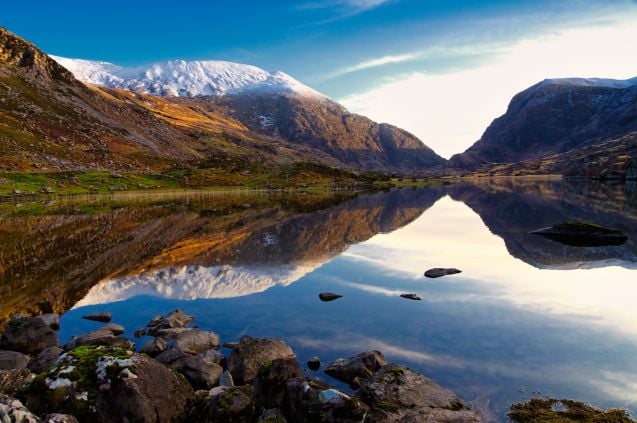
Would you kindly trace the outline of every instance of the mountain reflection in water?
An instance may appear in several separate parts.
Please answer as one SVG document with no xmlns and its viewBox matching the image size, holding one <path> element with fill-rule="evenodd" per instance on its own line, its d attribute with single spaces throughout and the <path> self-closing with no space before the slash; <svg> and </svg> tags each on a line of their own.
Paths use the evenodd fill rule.
<svg viewBox="0 0 637 423">
<path fill-rule="evenodd" d="M 218 331 L 224 340 L 233 341 L 243 335 L 283 337 L 294 348 L 302 362 L 317 354 L 323 362 L 369 349 L 380 349 L 392 360 L 404 362 L 489 411 L 495 420 L 503 420 L 510 403 L 539 394 L 578 398 L 605 407 L 623 407 L 637 414 L 637 321 L 634 317 L 637 251 L 637 207 L 631 186 L 559 181 L 482 180 L 477 183 L 333 198 L 327 194 L 238 196 L 216 196 L 117 206 L 95 210 L 95 206 L 60 207 L 47 215 L 19 216 L 15 209 L 3 208 L 0 220 L 2 279 L 0 297 L 3 317 L 18 311 L 70 310 L 62 317 L 62 338 L 95 326 L 79 318 L 86 312 L 108 309 L 131 333 L 155 315 L 177 307 L 197 316 L 199 326 Z M 528 234 L 532 230 L 575 218 L 623 230 L 630 239 L 622 246 L 587 248 L 570 247 Z M 431 267 L 458 267 L 464 273 L 427 281 L 422 272 Z M 319 291 L 336 291 L 344 297 L 328 304 L 317 300 Z M 399 298 L 400 293 L 417 293 L 423 301 L 412 302 Z"/>
</svg>

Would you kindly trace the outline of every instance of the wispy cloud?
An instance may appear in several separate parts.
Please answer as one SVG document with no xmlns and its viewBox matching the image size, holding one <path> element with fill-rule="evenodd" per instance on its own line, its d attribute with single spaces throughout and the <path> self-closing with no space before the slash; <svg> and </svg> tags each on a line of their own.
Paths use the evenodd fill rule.
<svg viewBox="0 0 637 423">
<path fill-rule="evenodd" d="M 325 80 L 331 79 L 346 75 L 351 73 L 383 66 L 390 64 L 394 64 L 412 61 L 422 57 L 422 53 L 407 53 L 409 54 L 393 55 L 388 55 L 376 58 L 369 59 L 358 63 L 354 65 L 345 67 L 337 70 L 326 76 Z"/>
<path fill-rule="evenodd" d="M 332 10 L 335 12 L 334 16 L 328 18 L 317 22 L 312 23 L 312 25 L 322 25 L 334 22 L 354 16 L 386 4 L 396 2 L 401 0 L 322 0 L 318 1 L 306 2 L 298 6 L 297 9 L 302 10 Z"/>
</svg>

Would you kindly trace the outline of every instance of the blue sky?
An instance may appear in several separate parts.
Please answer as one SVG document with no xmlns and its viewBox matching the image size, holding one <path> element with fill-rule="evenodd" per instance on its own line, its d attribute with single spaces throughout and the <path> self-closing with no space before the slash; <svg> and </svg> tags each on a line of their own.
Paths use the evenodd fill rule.
<svg viewBox="0 0 637 423">
<path fill-rule="evenodd" d="M 122 65 L 132 65 L 172 59 L 220 59 L 252 64 L 270 70 L 282 70 L 360 113 L 404 127 L 447 155 L 465 148 L 478 138 L 488 121 L 469 122 L 470 132 L 451 134 L 453 127 L 430 130 L 438 119 L 401 114 L 401 96 L 384 108 L 378 105 L 390 99 L 380 94 L 383 88 L 417 76 L 442 77 L 488 66 L 503 60 L 522 44 L 547 37 L 555 39 L 574 31 L 602 31 L 611 28 L 635 26 L 636 0 L 518 0 L 382 0 L 222 1 L 116 1 L 103 2 L 35 0 L 3 3 L 0 24 L 34 43 L 47 52 L 61 56 L 109 61 Z M 631 32 L 608 35 L 608 42 L 623 43 L 625 62 L 608 64 L 610 71 L 584 66 L 572 69 L 576 76 L 624 77 L 637 74 L 635 54 L 629 51 Z M 493 108 L 486 107 L 484 112 L 499 114 L 513 93 L 507 91 Z M 428 92 L 407 87 L 405 92 L 426 97 Z M 505 90 L 523 88 L 521 81 Z M 546 78 L 558 73 L 547 68 Z M 500 78 L 482 82 L 497 84 Z M 602 71 L 603 75 L 588 75 L 594 71 Z M 433 102 L 423 110 L 435 108 Z"/>
</svg>

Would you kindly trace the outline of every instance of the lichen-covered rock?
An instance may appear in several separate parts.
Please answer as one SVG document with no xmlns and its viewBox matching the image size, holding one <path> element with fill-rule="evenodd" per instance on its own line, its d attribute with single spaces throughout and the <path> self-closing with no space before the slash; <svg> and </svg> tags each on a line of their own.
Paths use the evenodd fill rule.
<svg viewBox="0 0 637 423">
<path fill-rule="evenodd" d="M 159 331 L 163 329 L 183 328 L 195 320 L 195 318 L 187 315 L 181 310 L 175 310 L 164 317 L 162 316 L 157 316 L 150 321 L 147 326 L 148 327 L 147 334 L 151 336 L 157 336 Z"/>
<path fill-rule="evenodd" d="M 0 422 L 5 423 L 40 423 L 40 419 L 26 408 L 19 400 L 9 396 L 0 394 Z"/>
<path fill-rule="evenodd" d="M 152 357 L 155 357 L 164 351 L 168 348 L 168 344 L 164 339 L 160 338 L 153 338 L 145 343 L 139 352 L 144 353 Z"/>
<path fill-rule="evenodd" d="M 12 351 L 0 350 L 0 370 L 12 370 L 26 368 L 28 363 L 29 363 L 30 357 L 24 354 L 18 352 Z"/>
<path fill-rule="evenodd" d="M 4 331 L 0 337 L 0 348 L 20 352 L 26 354 L 36 354 L 49 347 L 59 345 L 58 337 L 55 328 L 59 328 L 59 316 L 54 314 L 32 317 L 16 317 L 10 320 L 4 327 Z"/>
<path fill-rule="evenodd" d="M 250 387 L 246 385 L 241 387 L 224 388 L 216 388 L 208 395 L 198 399 L 188 415 L 187 421 L 192 423 L 207 422 L 241 423 L 253 421 L 255 414 L 254 404 L 251 393 Z"/>
<path fill-rule="evenodd" d="M 229 358 L 227 366 L 233 377 L 235 383 L 240 384 L 251 383 L 257 375 L 260 368 L 267 362 L 279 359 L 291 359 L 296 357 L 291 348 L 281 340 L 268 338 L 256 339 L 246 336 L 244 336 L 238 345 L 233 349 Z"/>
<path fill-rule="evenodd" d="M 171 363 L 170 367 L 184 375 L 195 389 L 209 389 L 217 385 L 223 372 L 223 367 L 218 364 L 220 357 L 213 351 L 208 351 L 197 355 L 183 357 Z"/>
<path fill-rule="evenodd" d="M 343 393 L 336 389 L 317 379 L 296 378 L 288 381 L 285 406 L 287 415 L 291 421 L 302 423 L 358 423 L 364 421 L 369 408 L 357 398 Z"/>
<path fill-rule="evenodd" d="M 411 422 L 434 423 L 450 422 L 457 423 L 473 423 L 481 421 L 479 415 L 473 411 L 450 390 L 444 389 L 425 377 L 401 365 L 388 364 L 376 372 L 361 388 L 359 392 L 361 399 L 372 408 L 365 422 Z"/>
<path fill-rule="evenodd" d="M 44 373 L 38 375 L 25 391 L 24 396 L 28 407 L 37 413 L 62 413 L 74 415 L 81 421 L 113 422 L 130 421 L 145 421 L 168 422 L 183 418 L 187 410 L 187 405 L 194 394 L 192 389 L 185 379 L 166 367 L 145 356 L 128 350 L 101 346 L 82 346 L 63 354 L 54 365 Z"/>
<path fill-rule="evenodd" d="M 37 355 L 32 357 L 29 362 L 27 366 L 32 372 L 37 374 L 43 372 L 54 363 L 55 363 L 60 356 L 64 353 L 64 350 L 58 347 L 54 346 L 45 349 Z"/>
<path fill-rule="evenodd" d="M 18 369 L 6 371 L 0 371 L 0 393 L 10 395 L 14 395 L 20 392 L 26 384 L 30 383 L 35 376 L 29 369 L 23 369 Z"/>
<path fill-rule="evenodd" d="M 279 407 L 282 403 L 287 389 L 287 381 L 291 379 L 300 378 L 304 376 L 303 371 L 296 359 L 292 358 L 286 359 L 278 359 L 266 362 L 261 368 L 252 386 L 253 396 L 257 405 L 260 410 Z"/>
<path fill-rule="evenodd" d="M 382 353 L 378 351 L 371 351 L 361 353 L 347 359 L 338 359 L 331 363 L 325 368 L 324 372 L 334 378 L 349 385 L 353 388 L 358 388 L 362 382 L 368 379 L 379 369 L 387 363 Z"/>
<path fill-rule="evenodd" d="M 83 346 L 105 346 L 122 349 L 135 350 L 135 344 L 131 341 L 124 337 L 119 336 L 124 332 L 124 327 L 110 323 L 95 331 L 84 334 L 77 337 L 72 337 L 71 340 L 64 345 L 64 350 L 68 351 Z"/>
<path fill-rule="evenodd" d="M 76 417 L 66 414 L 50 414 L 43 417 L 42 420 L 43 423 L 79 423 L 78 419 Z"/>
</svg>

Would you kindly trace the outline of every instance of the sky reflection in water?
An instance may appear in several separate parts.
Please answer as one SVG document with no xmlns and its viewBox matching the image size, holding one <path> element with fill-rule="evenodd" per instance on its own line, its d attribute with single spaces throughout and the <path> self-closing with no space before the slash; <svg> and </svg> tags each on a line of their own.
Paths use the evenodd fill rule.
<svg viewBox="0 0 637 423">
<path fill-rule="evenodd" d="M 264 291 L 237 297 L 183 300 L 170 298 L 170 292 L 154 297 L 144 290 L 114 297 L 119 301 L 108 305 L 91 303 L 108 302 L 103 285 L 97 285 L 76 307 L 63 316 L 62 340 L 79 331 L 94 329 L 96 324 L 79 319 L 87 311 L 107 309 L 131 332 L 144 325 L 151 317 L 179 307 L 196 316 L 199 326 L 219 332 L 225 341 L 236 340 L 242 335 L 282 337 L 293 347 L 302 362 L 317 354 L 324 362 L 370 349 L 381 349 L 389 359 L 406 363 L 479 406 L 487 408 L 500 420 L 512 402 L 540 394 L 576 398 L 602 406 L 624 407 L 637 416 L 637 320 L 634 316 L 634 305 L 637 298 L 637 277 L 632 263 L 619 261 L 615 265 L 585 269 L 560 270 L 568 260 L 552 269 L 535 267 L 511 255 L 503 239 L 492 234 L 479 215 L 462 202 L 443 195 L 437 202 L 414 221 L 390 233 L 377 235 L 322 263 L 313 263 L 297 274 L 284 269 L 281 274 L 286 283 L 268 285 Z M 448 266 L 461 268 L 464 273 L 429 281 L 422 276 L 426 268 Z M 344 294 L 344 299 L 322 304 L 316 296 L 324 290 Z M 400 293 L 417 293 L 423 301 L 400 299 Z M 510 225 L 522 227 L 536 223 L 521 218 Z M 276 270 L 287 265 L 274 265 L 268 277 L 276 279 Z M 560 246 L 545 244 L 563 252 Z M 300 279 L 289 281 L 291 273 Z M 128 286 L 136 280 L 127 278 Z"/>
</svg>

